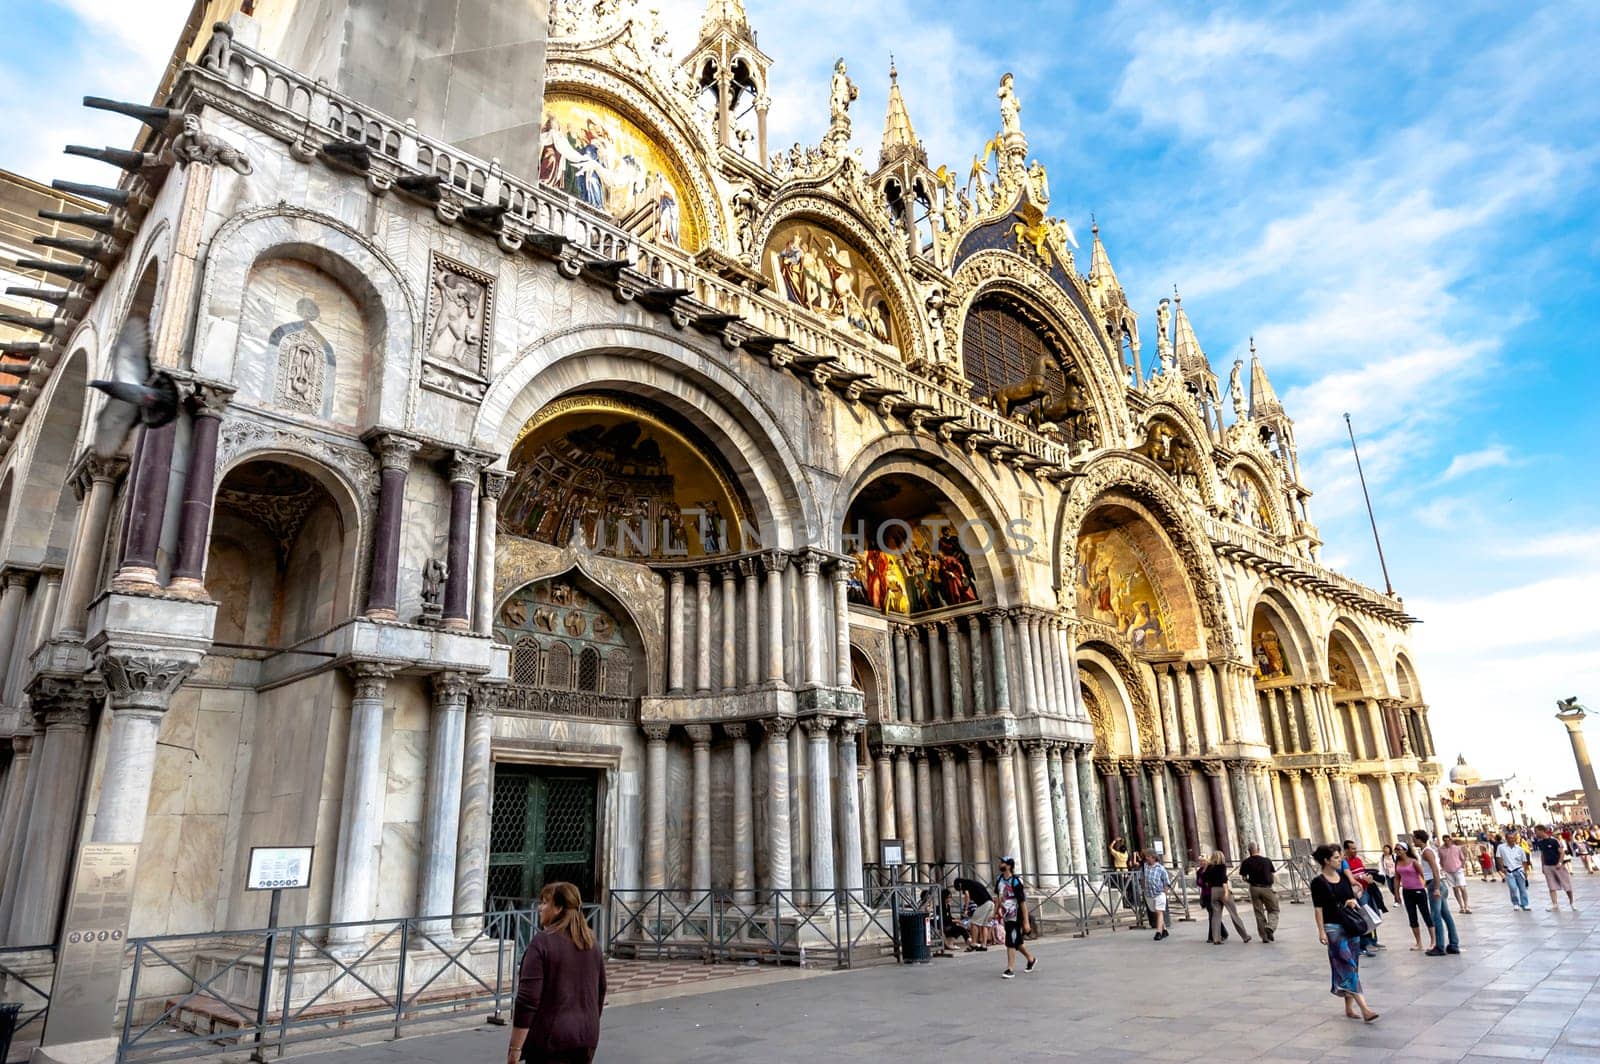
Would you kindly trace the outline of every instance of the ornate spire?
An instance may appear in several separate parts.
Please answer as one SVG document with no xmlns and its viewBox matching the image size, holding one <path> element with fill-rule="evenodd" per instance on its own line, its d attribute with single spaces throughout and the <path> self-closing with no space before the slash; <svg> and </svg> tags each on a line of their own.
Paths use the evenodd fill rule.
<svg viewBox="0 0 1600 1064">
<path fill-rule="evenodd" d="M 1276 394 L 1258 355 L 1252 338 L 1250 346 L 1250 357 L 1251 367 L 1249 415 L 1252 420 L 1285 416 L 1285 411 Z"/>
<path fill-rule="evenodd" d="M 1175 315 L 1175 335 L 1174 339 L 1175 355 L 1180 370 L 1186 378 L 1201 375 L 1210 375 L 1212 371 L 1209 362 L 1196 336 L 1187 314 L 1182 305 L 1181 297 L 1175 287 L 1174 291 Z"/>
<path fill-rule="evenodd" d="M 889 76 L 891 84 L 889 90 L 887 111 L 884 131 L 880 152 L 879 168 L 889 166 L 909 156 L 920 164 L 926 164 L 927 154 L 914 132 L 902 94 L 897 82 L 897 71 L 891 55 Z"/>
<path fill-rule="evenodd" d="M 1089 275 L 1091 281 L 1099 283 L 1104 292 L 1120 291 L 1121 287 L 1100 236 L 1097 221 L 1092 221 L 1091 231 L 1093 235 L 1091 261 Z"/>
</svg>

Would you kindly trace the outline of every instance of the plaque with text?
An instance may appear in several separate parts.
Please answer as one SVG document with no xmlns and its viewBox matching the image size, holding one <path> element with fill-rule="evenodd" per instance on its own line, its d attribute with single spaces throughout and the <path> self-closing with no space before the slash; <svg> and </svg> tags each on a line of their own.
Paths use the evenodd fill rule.
<svg viewBox="0 0 1600 1064">
<path fill-rule="evenodd" d="M 72 892 L 58 948 L 53 988 L 41 1044 L 52 1045 L 107 1037 L 112 1031 L 129 920 L 138 844 L 83 844 L 74 875 Z"/>
<path fill-rule="evenodd" d="M 250 853 L 246 890 L 271 890 L 303 888 L 309 886 L 313 847 L 253 847 Z"/>
</svg>

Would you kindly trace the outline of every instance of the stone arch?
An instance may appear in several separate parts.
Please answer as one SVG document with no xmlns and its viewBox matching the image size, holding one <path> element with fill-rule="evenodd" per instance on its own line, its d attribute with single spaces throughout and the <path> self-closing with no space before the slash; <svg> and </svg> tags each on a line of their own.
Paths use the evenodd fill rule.
<svg viewBox="0 0 1600 1064">
<path fill-rule="evenodd" d="M 1212 449 L 1210 436 L 1193 405 L 1174 403 L 1166 399 L 1158 399 L 1150 405 L 1138 420 L 1136 449 L 1165 470 L 1168 466 L 1159 455 L 1152 453 L 1153 433 L 1159 421 L 1175 429 L 1193 457 L 1190 462 L 1200 500 L 1207 509 L 1217 510 L 1220 505 L 1221 492 L 1217 472 L 1211 459 Z"/>
<path fill-rule="evenodd" d="M 38 409 L 29 419 L 30 427 L 36 426 L 29 446 L 12 468 L 24 470 L 24 478 L 16 495 L 16 519 L 8 525 L 7 560 L 25 564 L 63 565 L 78 504 L 69 483 L 71 471 L 76 460 L 87 408 L 86 381 L 92 354 L 86 347 L 77 347 L 48 381 Z"/>
<path fill-rule="evenodd" d="M 1290 677 L 1302 683 L 1320 677 L 1322 670 L 1314 649 L 1315 643 L 1298 610 L 1281 590 L 1263 586 L 1250 601 L 1246 614 L 1251 624 L 1250 641 L 1254 661 L 1255 631 L 1257 623 L 1262 621 L 1271 624 L 1282 646 Z"/>
<path fill-rule="evenodd" d="M 856 640 L 851 640 L 850 655 L 852 682 L 863 692 L 863 705 L 869 723 L 881 723 L 894 720 L 891 686 L 884 681 L 885 671 L 876 654 Z"/>
<path fill-rule="evenodd" d="M 417 342 L 422 320 L 415 292 L 396 265 L 374 243 L 338 219 L 306 209 L 280 205 L 236 214 L 214 234 L 201 289 L 201 306 L 192 347 L 192 369 L 203 376 L 234 383 L 240 376 L 241 337 L 238 323 L 245 318 L 246 281 L 257 262 L 279 258 L 301 259 L 325 272 L 347 288 L 373 324 L 376 339 L 367 361 L 367 388 L 378 395 L 364 407 L 367 421 L 392 425 L 409 424 L 411 412 L 409 383 L 420 374 L 420 351 Z"/>
<path fill-rule="evenodd" d="M 901 338 L 900 357 L 909 364 L 929 358 L 930 340 L 923 327 L 924 318 L 902 244 L 877 226 L 853 205 L 816 187 L 824 182 L 813 180 L 800 183 L 769 206 L 758 222 L 750 244 L 757 254 L 765 256 L 776 230 L 786 222 L 809 221 L 837 233 L 867 259 L 869 270 L 884 286 L 893 322 L 893 333 Z"/>
<path fill-rule="evenodd" d="M 703 127 L 678 102 L 675 94 L 665 94 L 619 64 L 600 65 L 588 57 L 571 55 L 551 58 L 546 67 L 544 91 L 547 96 L 553 93 L 589 97 L 618 111 L 645 131 L 656 135 L 670 150 L 670 155 L 693 191 L 696 213 L 704 226 L 704 246 L 725 247 L 728 226 L 712 175 L 703 161 L 716 157 L 718 147 Z"/>
<path fill-rule="evenodd" d="M 372 519 L 363 501 L 375 496 L 376 474 L 353 478 L 351 471 L 320 457 L 294 449 L 291 439 L 259 439 L 241 446 L 226 437 L 219 451 L 210 540 L 215 538 L 219 511 L 224 501 L 230 475 L 254 463 L 269 463 L 284 466 L 308 477 L 328 498 L 336 512 L 340 530 L 340 542 L 333 568 L 336 575 L 331 605 L 335 623 L 356 615 L 360 606 L 360 597 L 366 586 Z M 321 572 L 325 579 L 329 558 L 323 557 Z M 209 580 L 210 553 L 202 580 Z"/>
<path fill-rule="evenodd" d="M 1424 701 L 1417 672 L 1407 653 L 1402 650 L 1396 654 L 1394 667 L 1398 697 L 1408 703 L 1419 703 Z"/>
<path fill-rule="evenodd" d="M 500 455 L 509 454 L 522 426 L 551 401 L 567 393 L 601 389 L 641 395 L 697 424 L 732 470 L 750 502 L 763 545 L 782 548 L 816 541 L 823 529 L 812 489 L 776 416 L 733 373 L 685 345 L 681 337 L 637 326 L 592 326 L 553 335 L 524 350 L 489 387 L 472 430 L 476 445 Z"/>
<path fill-rule="evenodd" d="M 1107 347 L 1103 331 L 1085 316 L 1048 273 L 1035 264 L 1006 251 L 992 249 L 979 251 L 964 260 L 952 276 L 945 300 L 943 323 L 943 350 L 958 365 L 967 315 L 983 295 L 1002 292 L 1035 308 L 1051 325 L 1071 339 L 1070 354 L 1075 352 L 1098 424 L 1100 437 L 1107 445 L 1126 438 L 1130 427 L 1124 398 L 1127 386 L 1110 369 L 1112 354 Z"/>
<path fill-rule="evenodd" d="M 1004 505 L 987 481 L 960 457 L 929 445 L 924 438 L 907 433 L 895 433 L 880 437 L 860 450 L 841 476 L 826 512 L 830 536 L 838 532 L 851 504 L 870 482 L 895 474 L 918 478 L 933 486 L 953 506 L 962 522 L 976 521 L 999 533 L 1009 528 Z M 1005 606 L 1023 601 L 1022 576 L 1013 554 L 1006 550 L 991 550 L 992 563 L 975 572 L 979 582 L 980 596 L 987 591 L 989 604 Z M 1044 538 L 1036 535 L 1034 549 L 1038 549 Z M 1015 548 L 1023 545 L 1013 537 L 1007 537 Z"/>
<path fill-rule="evenodd" d="M 644 689 L 638 693 L 653 695 L 665 692 L 666 653 L 665 580 L 644 565 L 594 554 L 574 546 L 559 549 L 527 541 L 509 545 L 503 536 L 498 547 L 493 596 L 494 616 L 498 621 L 512 595 L 519 589 L 541 581 L 565 578 L 580 580 L 589 587 L 638 633 L 643 656 Z"/>
<path fill-rule="evenodd" d="M 635 699 L 646 693 L 649 672 L 642 631 L 623 597 L 575 564 L 564 572 L 523 582 L 498 597 L 494 620 L 497 638 L 513 645 L 512 682 L 517 684 Z M 571 673 L 553 678 L 548 671 L 532 679 L 522 671 L 523 634 L 554 649 L 565 647 L 570 656 Z M 578 612 L 579 621 L 588 625 L 576 630 L 564 626 L 564 611 L 577 609 L 572 599 L 582 596 L 592 600 L 593 610 Z M 551 618 L 548 628 L 541 628 L 537 614 L 540 609 L 549 609 Z M 586 658 L 593 660 L 596 674 L 593 684 L 586 682 Z M 608 616 L 617 630 L 603 633 L 598 626 Z M 579 593 L 562 596 L 557 593 L 563 586 Z"/>
<path fill-rule="evenodd" d="M 314 637 L 355 615 L 358 605 L 362 512 L 348 483 L 333 468 L 294 452 L 261 450 L 228 465 L 218 478 L 204 577 L 208 594 L 219 602 L 216 640 L 220 643 L 289 646 Z M 268 575 L 264 560 L 274 562 Z"/>
<path fill-rule="evenodd" d="M 1096 753 L 1116 757 L 1138 757 L 1158 754 L 1162 748 L 1155 733 L 1149 693 L 1140 675 L 1120 650 L 1104 642 L 1090 641 L 1076 648 L 1079 678 L 1094 729 Z"/>
<path fill-rule="evenodd" d="M 1332 623 L 1327 642 L 1328 676 L 1341 690 L 1357 692 L 1365 697 L 1378 698 L 1388 697 L 1388 692 L 1380 658 L 1365 631 L 1347 615 L 1339 615 Z M 1339 677 L 1334 676 L 1332 667 L 1333 653 L 1336 647 L 1341 649 L 1349 659 L 1355 673 L 1355 686 L 1342 686 Z"/>
<path fill-rule="evenodd" d="M 1089 463 L 1064 495 L 1056 530 L 1055 555 L 1057 561 L 1055 575 L 1058 597 L 1066 598 L 1075 582 L 1078 538 L 1085 521 L 1096 507 L 1121 500 L 1134 502 L 1148 514 L 1152 526 L 1165 538 L 1182 566 L 1188 594 L 1192 596 L 1197 609 L 1200 647 L 1210 659 L 1238 657 L 1231 615 L 1222 593 L 1222 578 L 1204 530 L 1165 473 L 1143 458 L 1123 453 L 1100 456 Z"/>
<path fill-rule="evenodd" d="M 1270 535 L 1287 536 L 1293 531 L 1292 515 L 1287 512 L 1282 492 L 1275 487 L 1279 479 L 1257 456 L 1249 453 L 1237 456 L 1226 468 L 1221 475 L 1222 482 L 1229 486 L 1225 489 L 1231 505 L 1234 501 L 1233 479 L 1235 472 L 1243 471 L 1255 480 L 1270 515 Z M 1243 523 L 1250 524 L 1249 516 L 1245 515 Z M 1231 515 L 1239 519 L 1236 509 Z"/>
</svg>

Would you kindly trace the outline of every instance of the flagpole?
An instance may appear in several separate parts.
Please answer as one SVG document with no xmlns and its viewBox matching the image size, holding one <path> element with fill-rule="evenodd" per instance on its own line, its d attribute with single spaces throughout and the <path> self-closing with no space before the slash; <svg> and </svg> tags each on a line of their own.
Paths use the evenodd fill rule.
<svg viewBox="0 0 1600 1064">
<path fill-rule="evenodd" d="M 1394 592 L 1387 568 L 1377 526 L 1354 435 L 1350 415 L 1345 412 L 1344 416 L 1368 514 L 1374 537 L 1381 569 L 1385 580 L 1386 594 L 1392 597 Z"/>
</svg>

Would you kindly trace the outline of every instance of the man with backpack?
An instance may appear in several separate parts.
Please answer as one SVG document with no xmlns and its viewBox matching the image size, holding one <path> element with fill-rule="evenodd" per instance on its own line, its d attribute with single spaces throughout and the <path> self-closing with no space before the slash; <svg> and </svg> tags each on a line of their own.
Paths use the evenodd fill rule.
<svg viewBox="0 0 1600 1064">
<path fill-rule="evenodd" d="M 1007 979 L 1014 978 L 1014 956 L 1019 951 L 1026 960 L 1025 972 L 1032 972 L 1036 965 L 1036 959 L 1024 944 L 1024 936 L 1031 931 L 1031 921 L 1026 904 L 1025 890 L 1021 878 L 1015 875 L 1015 859 L 1007 855 L 1000 860 L 1001 874 L 997 877 L 995 894 L 1003 923 L 1008 966 L 1001 976 Z"/>
</svg>

